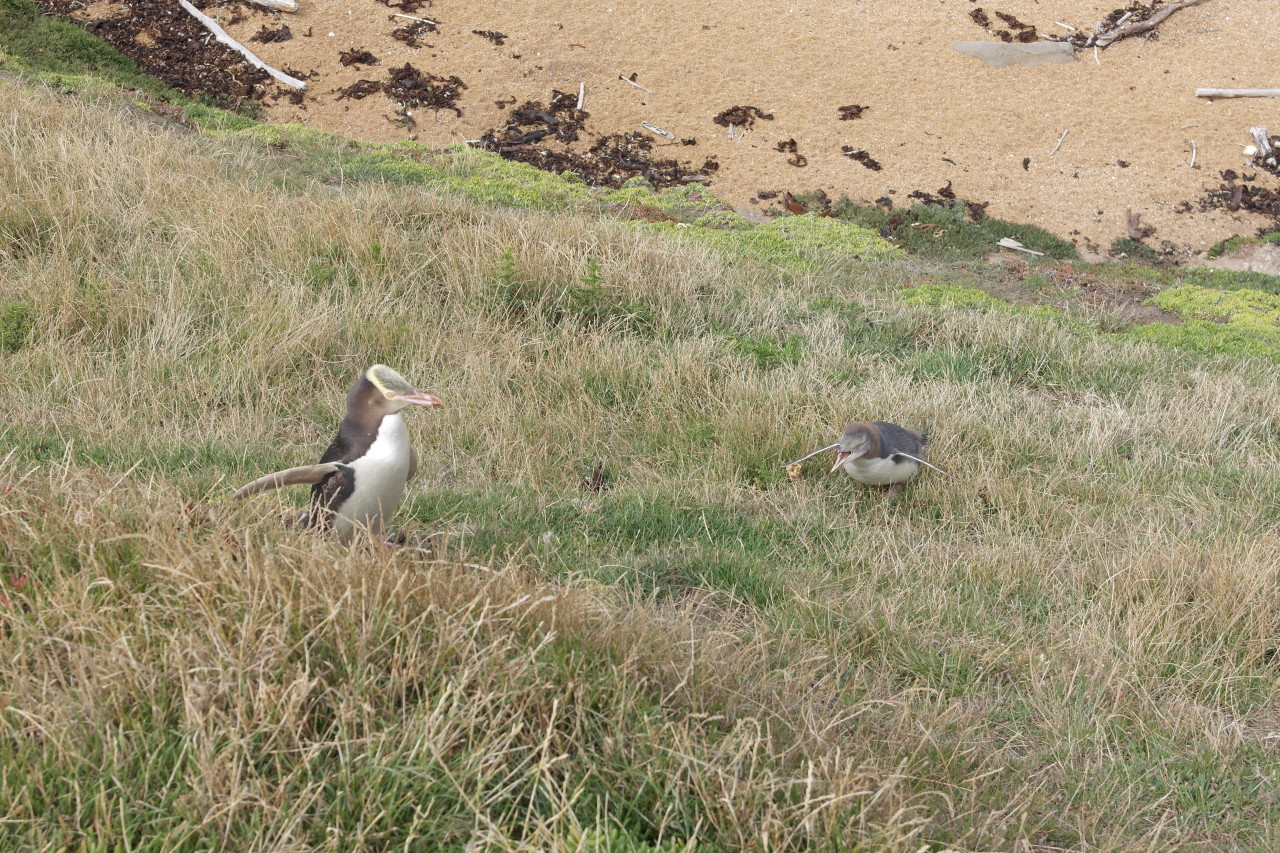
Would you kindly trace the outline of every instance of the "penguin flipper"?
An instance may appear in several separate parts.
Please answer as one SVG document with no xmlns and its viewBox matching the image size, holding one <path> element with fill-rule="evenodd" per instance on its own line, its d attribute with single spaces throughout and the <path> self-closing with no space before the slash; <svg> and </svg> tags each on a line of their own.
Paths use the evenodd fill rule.
<svg viewBox="0 0 1280 853">
<path fill-rule="evenodd" d="M 347 464 L 336 464 L 333 472 L 325 475 L 312 487 L 311 510 L 307 526 L 325 529 L 332 527 L 334 519 L 343 503 L 354 493 L 355 485 L 354 472 Z"/>
<path fill-rule="evenodd" d="M 926 466 L 948 477 L 953 477 L 949 473 L 937 466 L 923 459 L 908 453 L 898 451 L 893 456 L 901 456 Z"/>
<path fill-rule="evenodd" d="M 234 493 L 232 498 L 237 500 L 246 498 L 255 494 L 294 485 L 310 485 L 320 482 L 343 466 L 335 462 L 323 463 L 292 468 L 266 475 L 246 485 Z"/>
</svg>

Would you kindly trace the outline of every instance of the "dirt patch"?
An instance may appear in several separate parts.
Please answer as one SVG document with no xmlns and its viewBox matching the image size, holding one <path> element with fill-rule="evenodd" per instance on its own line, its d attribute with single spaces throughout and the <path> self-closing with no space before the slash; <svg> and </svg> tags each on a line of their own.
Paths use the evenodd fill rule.
<svg viewBox="0 0 1280 853">
<path fill-rule="evenodd" d="M 1155 322 L 1177 324 L 1183 322 L 1176 314 L 1145 304 L 1162 289 L 1160 285 L 1138 279 L 1117 279 L 1092 272 L 1087 265 L 1075 263 L 1052 264 L 1029 262 L 1015 255 L 1001 252 L 990 255 L 987 260 L 1004 271 L 1004 276 L 984 283 L 983 290 L 1003 300 L 1026 304 L 1045 305 L 1066 311 L 1107 318 L 1106 326 L 1112 330 Z"/>
<path fill-rule="evenodd" d="M 1260 273 L 1273 276 L 1280 276 L 1280 244 L 1270 243 L 1249 245 L 1223 256 L 1201 262 L 1201 266 L 1223 270 Z"/>
<path fill-rule="evenodd" d="M 1274 60 L 1266 50 L 1246 49 L 1263 33 L 1280 30 L 1280 4 L 1243 0 L 1217 0 L 1177 11 L 1149 33 L 1078 53 L 1079 62 L 995 69 L 949 49 L 949 43 L 989 33 L 991 40 L 1044 41 L 1046 35 L 1084 46 L 1098 21 L 1132 23 L 1157 12 L 1161 4 L 1065 0 L 1052 4 L 1016 0 L 993 7 L 957 0 L 926 4 L 851 4 L 829 0 L 782 7 L 753 0 L 717 7 L 664 0 L 641 6 L 532 1 L 519 5 L 453 0 L 302 0 L 298 14 L 288 16 L 235 2 L 205 7 L 234 37 L 252 47 L 269 65 L 306 77 L 309 87 L 300 97 L 282 89 L 215 41 L 171 0 L 98 3 L 81 10 L 79 0 L 37 0 L 48 11 L 80 18 L 166 83 L 194 94 L 261 101 L 268 119 L 301 123 L 375 142 L 412 138 L 436 146 L 482 138 L 536 147 L 518 157 L 556 169 L 583 167 L 600 181 L 613 157 L 615 174 L 651 174 L 706 178 L 713 193 L 744 208 L 761 185 L 816 191 L 865 203 L 951 182 L 958 196 L 988 204 L 990 216 L 1035 224 L 1090 246 L 1127 236 L 1130 211 L 1177 252 L 1190 254 L 1232 235 L 1274 225 L 1265 197 L 1280 190 L 1280 177 L 1259 170 L 1236 206 L 1200 203 L 1220 189 L 1222 172 L 1246 173 L 1241 153 L 1251 126 L 1266 123 L 1270 103 L 1247 99 L 1211 102 L 1193 97 L 1196 86 L 1259 87 L 1274 78 Z M 510 105 L 542 99 L 553 89 L 582 96 L 591 120 L 575 141 L 514 143 L 508 136 Z M 391 87 L 365 63 L 342 64 L 351 51 L 369 52 L 386 68 L 414 68 L 418 85 Z M 718 118 L 739 107 L 746 112 L 730 137 Z M 669 141 L 642 128 L 644 121 L 675 136 Z M 778 74 L 769 57 L 783 58 L 792 73 Z M 383 83 L 383 90 L 355 89 L 362 79 Z"/>
</svg>

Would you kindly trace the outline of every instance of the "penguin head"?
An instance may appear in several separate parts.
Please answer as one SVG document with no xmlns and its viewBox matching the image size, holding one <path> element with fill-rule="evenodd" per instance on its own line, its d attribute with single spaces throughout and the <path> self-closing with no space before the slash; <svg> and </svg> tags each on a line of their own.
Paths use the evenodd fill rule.
<svg viewBox="0 0 1280 853">
<path fill-rule="evenodd" d="M 381 364 L 375 364 L 366 371 L 365 377 L 378 392 L 378 406 L 391 414 L 412 405 L 431 406 L 440 406 L 444 403 L 436 396 L 418 390 L 393 369 Z"/>
<path fill-rule="evenodd" d="M 872 448 L 872 442 L 871 427 L 864 423 L 852 423 L 847 426 L 835 446 L 835 463 L 831 469 L 832 473 L 841 468 L 846 462 L 860 458 L 868 453 Z"/>
</svg>

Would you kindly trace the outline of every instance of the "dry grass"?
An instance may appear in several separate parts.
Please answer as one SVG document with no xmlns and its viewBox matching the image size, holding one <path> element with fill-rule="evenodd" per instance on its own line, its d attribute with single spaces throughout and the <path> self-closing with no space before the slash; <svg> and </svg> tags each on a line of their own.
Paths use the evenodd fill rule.
<svg viewBox="0 0 1280 853">
<path fill-rule="evenodd" d="M 641 227 L 577 216 L 489 208 L 417 187 L 308 181 L 287 154 L 176 131 L 128 106 L 95 105 L 0 80 L 0 345 L 4 360 L 0 583 L 7 584 L 0 683 L 0 796 L 13 805 L 0 828 L 5 849 L 552 849 L 565 850 L 1272 849 L 1280 822 L 1275 790 L 1279 418 L 1280 368 L 1271 363 L 1197 357 L 1118 340 L 1057 316 L 904 304 L 902 285 L 969 275 L 932 262 L 858 266 L 816 256 L 823 273 L 769 269 Z M 410 420 L 424 471 L 399 519 L 407 530 L 440 534 L 444 553 L 346 551 L 275 524 L 284 497 L 233 508 L 225 495 L 262 471 L 310 461 L 327 442 L 352 373 L 383 360 L 449 404 Z M 923 476 L 898 503 L 812 468 L 792 484 L 778 464 L 825 441 L 850 416 L 890 419 L 933 432 L 933 454 L 957 479 Z M 598 460 L 606 460 L 607 492 L 576 488 Z"/>
</svg>

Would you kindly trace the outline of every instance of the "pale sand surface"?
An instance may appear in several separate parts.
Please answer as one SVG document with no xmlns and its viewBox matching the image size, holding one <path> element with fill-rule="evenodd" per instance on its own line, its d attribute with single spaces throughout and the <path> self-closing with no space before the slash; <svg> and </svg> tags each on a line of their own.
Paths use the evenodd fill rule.
<svg viewBox="0 0 1280 853">
<path fill-rule="evenodd" d="M 1089 248 L 1125 235 L 1127 209 L 1157 230 L 1150 241 L 1194 253 L 1233 233 L 1253 233 L 1265 220 L 1247 213 L 1174 211 L 1183 200 L 1196 204 L 1228 168 L 1242 171 L 1249 126 L 1280 128 L 1280 99 L 1206 101 L 1193 96 L 1195 87 L 1250 88 L 1280 86 L 1280 4 L 1271 0 L 1212 0 L 1177 12 L 1160 26 L 1158 39 L 1131 38 L 1074 63 L 994 69 L 948 48 L 951 41 L 994 38 L 972 21 L 970 0 L 813 0 L 799 3 L 725 2 L 586 2 L 440 0 L 413 13 L 442 23 L 418 50 L 389 37 L 391 30 L 407 22 L 376 0 L 302 0 L 298 14 L 282 16 L 246 6 L 211 6 L 206 12 L 226 23 L 237 10 L 249 17 L 227 29 L 273 66 L 314 73 L 302 104 L 270 100 L 267 116 L 377 142 L 413 138 L 435 147 L 479 137 L 485 130 L 507 124 L 496 100 L 547 101 L 553 88 L 576 94 L 585 82 L 587 123 L 581 149 L 603 134 L 640 130 L 645 120 L 699 144 L 658 150 L 696 165 L 713 156 L 721 165 L 709 188 L 738 209 L 758 212 L 777 202 L 751 201 L 759 190 L 822 191 L 869 202 L 888 195 L 900 206 L 912 190 L 935 192 L 949 182 L 958 197 L 987 203 L 993 216 L 1036 224 Z M 360 100 L 338 99 L 334 91 L 361 79 L 384 80 L 388 69 L 407 63 L 427 73 L 461 78 L 467 85 L 457 103 L 463 113 L 419 111 L 413 129 L 397 123 L 396 106 L 382 93 Z M 1118 6 L 1113 2 L 1012 0 L 984 8 L 993 21 L 1003 11 L 1046 33 L 1066 33 L 1055 21 L 1087 29 Z M 734 105 L 752 105 L 776 116 L 733 142 L 711 118 Z M 264 45 L 248 41 L 261 27 L 288 23 L 294 39 Z M 371 51 L 380 65 L 342 68 L 339 53 L 353 48 Z M 884 168 L 875 172 L 841 154 L 842 145 L 866 149 Z M 793 138 L 809 164 L 797 169 L 775 146 Z M 841 121 L 836 108 L 852 103 L 868 107 L 860 120 Z M 472 30 L 499 30 L 507 39 L 500 47 Z M 651 94 L 617 79 L 633 73 Z M 1070 131 L 1056 154 L 1049 156 L 1064 130 Z"/>
</svg>

